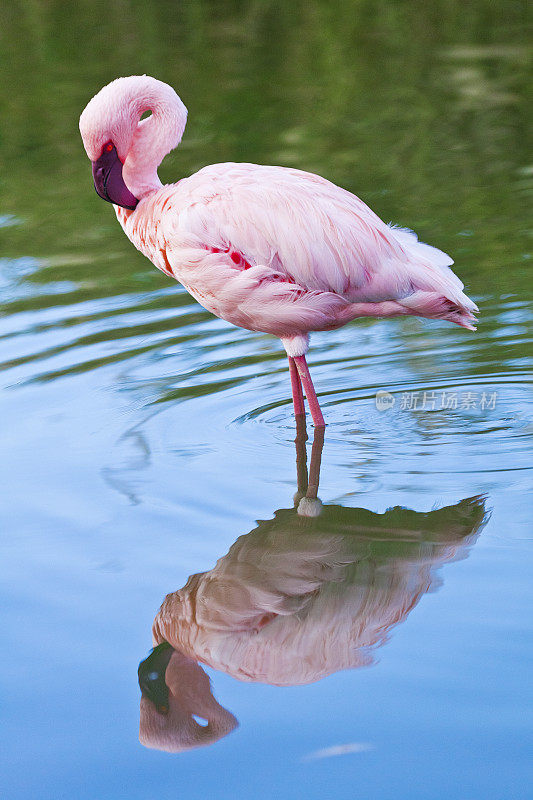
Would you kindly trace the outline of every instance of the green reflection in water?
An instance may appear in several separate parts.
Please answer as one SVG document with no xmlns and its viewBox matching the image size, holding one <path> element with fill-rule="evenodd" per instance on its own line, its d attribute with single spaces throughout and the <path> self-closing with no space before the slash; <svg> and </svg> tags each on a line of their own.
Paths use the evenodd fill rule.
<svg viewBox="0 0 533 800">
<path fill-rule="evenodd" d="M 525 211 L 532 189 L 527 98 L 531 77 L 531 51 L 527 45 L 527 3 L 513 2 L 436 3 L 352 0 L 297 2 L 135 2 L 42 3 L 22 0 L 2 6 L 0 17 L 5 79 L 1 91 L 4 123 L 0 132 L 1 254 L 11 260 L 26 255 L 37 259 L 36 268 L 21 274 L 13 264 L 8 278 L 26 290 L 3 292 L 0 309 L 5 314 L 120 296 L 118 314 L 147 301 L 146 293 L 168 287 L 170 283 L 131 247 L 116 225 L 111 209 L 96 198 L 77 127 L 79 114 L 91 95 L 117 75 L 147 72 L 174 85 L 189 107 L 189 122 L 182 145 L 162 164 L 162 180 L 173 181 L 208 163 L 227 160 L 275 163 L 316 171 L 362 196 L 384 219 L 414 228 L 422 238 L 451 253 L 471 295 L 481 299 L 483 333 L 490 335 L 497 327 L 497 315 L 485 314 L 484 296 L 522 295 L 530 285 L 530 228 Z M 190 301 L 175 289 L 156 298 L 161 308 L 170 309 Z M 184 316 L 157 325 L 170 330 L 187 322 Z M 150 333 L 132 325 L 126 335 Z"/>
</svg>

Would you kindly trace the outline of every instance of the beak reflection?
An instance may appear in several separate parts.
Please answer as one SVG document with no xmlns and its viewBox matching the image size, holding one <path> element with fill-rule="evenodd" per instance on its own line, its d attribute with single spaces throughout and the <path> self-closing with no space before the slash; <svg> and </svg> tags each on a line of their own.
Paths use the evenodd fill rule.
<svg viewBox="0 0 533 800">
<path fill-rule="evenodd" d="M 172 648 L 167 642 L 163 642 L 155 647 L 147 658 L 140 663 L 138 669 L 138 680 L 142 695 L 152 702 L 158 712 L 164 714 L 168 713 L 169 701 L 169 690 L 165 680 L 165 673 L 172 654 Z"/>
</svg>

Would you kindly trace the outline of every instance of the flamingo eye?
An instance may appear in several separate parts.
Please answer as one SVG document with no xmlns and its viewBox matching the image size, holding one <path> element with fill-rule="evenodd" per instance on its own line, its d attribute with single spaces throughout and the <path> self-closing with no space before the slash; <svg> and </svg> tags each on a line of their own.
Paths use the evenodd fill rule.
<svg viewBox="0 0 533 800">
<path fill-rule="evenodd" d="M 110 141 L 105 147 L 104 149 L 108 152 L 110 152 L 113 150 L 114 146 Z"/>
</svg>

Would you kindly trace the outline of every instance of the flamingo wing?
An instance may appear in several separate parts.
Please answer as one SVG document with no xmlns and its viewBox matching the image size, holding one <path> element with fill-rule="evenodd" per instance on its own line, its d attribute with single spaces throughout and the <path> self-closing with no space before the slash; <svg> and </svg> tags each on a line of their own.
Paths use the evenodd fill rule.
<svg viewBox="0 0 533 800">
<path fill-rule="evenodd" d="M 272 266 L 309 290 L 333 291 L 344 295 L 348 284 L 354 287 L 366 284 L 370 273 L 378 272 L 382 261 L 393 254 L 402 259 L 401 245 L 389 228 L 357 197 L 318 176 L 292 169 L 245 164 L 220 164 L 205 168 L 176 186 L 180 194 L 187 193 L 189 201 L 178 223 L 179 229 L 185 227 L 205 245 L 240 252 L 248 263 Z"/>
<path fill-rule="evenodd" d="M 288 336 L 297 331 L 322 329 L 342 324 L 350 318 L 347 305 L 380 303 L 390 301 L 403 303 L 396 312 L 440 316 L 432 310 L 438 299 L 469 312 L 476 307 L 462 292 L 463 285 L 450 269 L 451 259 L 441 251 L 419 242 L 412 232 L 388 226 L 356 196 L 316 175 L 292 169 L 245 164 L 221 164 L 210 166 L 170 188 L 168 213 L 161 214 L 165 253 L 174 274 L 202 304 L 219 316 L 244 327 Z"/>
</svg>

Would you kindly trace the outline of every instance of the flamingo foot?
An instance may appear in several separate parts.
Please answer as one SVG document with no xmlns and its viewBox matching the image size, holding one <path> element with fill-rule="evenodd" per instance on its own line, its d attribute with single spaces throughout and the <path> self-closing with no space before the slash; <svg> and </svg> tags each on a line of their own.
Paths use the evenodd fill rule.
<svg viewBox="0 0 533 800">
<path fill-rule="evenodd" d="M 325 422 L 313 384 L 306 360 L 305 355 L 293 357 L 302 386 L 309 405 L 309 409 L 312 417 L 315 428 L 321 428 L 325 427 Z M 292 372 L 291 379 L 292 381 Z"/>
</svg>

